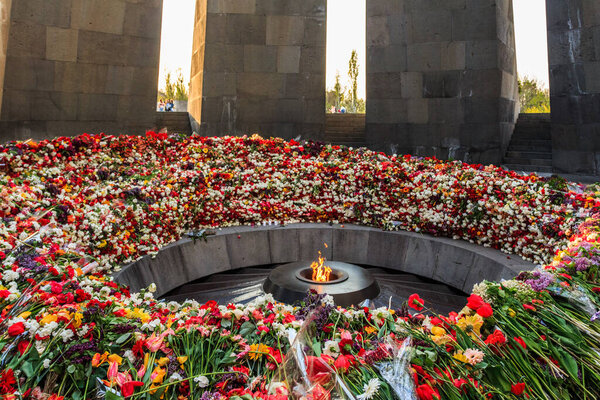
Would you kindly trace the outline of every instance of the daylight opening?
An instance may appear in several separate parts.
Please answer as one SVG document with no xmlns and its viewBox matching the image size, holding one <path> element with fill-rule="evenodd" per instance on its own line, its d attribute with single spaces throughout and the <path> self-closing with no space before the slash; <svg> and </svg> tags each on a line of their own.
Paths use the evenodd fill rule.
<svg viewBox="0 0 600 400">
<path fill-rule="evenodd" d="M 157 111 L 167 111 L 186 112 L 189 88 L 193 42 L 194 22 L 196 0 L 163 1 L 163 9 L 158 89 L 157 100 Z"/>
<path fill-rule="evenodd" d="M 521 113 L 550 113 L 549 85 L 548 51 L 547 40 L 546 0 L 513 0 L 514 13 L 515 35 L 520 95 Z"/>
<path fill-rule="evenodd" d="M 327 95 L 326 108 L 327 113 L 365 113 L 366 77 L 366 0 L 328 0 L 327 11 L 327 67 L 326 90 Z"/>
</svg>

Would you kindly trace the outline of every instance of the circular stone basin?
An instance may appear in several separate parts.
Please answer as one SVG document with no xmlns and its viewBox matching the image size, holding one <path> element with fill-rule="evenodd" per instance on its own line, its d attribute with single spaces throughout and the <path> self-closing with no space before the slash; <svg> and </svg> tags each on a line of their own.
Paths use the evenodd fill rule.
<svg viewBox="0 0 600 400">
<path fill-rule="evenodd" d="M 333 261 L 327 261 L 327 266 L 332 269 L 331 280 L 327 282 L 317 282 L 312 280 L 311 261 L 302 261 L 279 266 L 272 271 L 263 284 L 263 290 L 267 293 L 271 293 L 276 300 L 290 304 L 305 298 L 308 291 L 312 289 L 321 294 L 325 293 L 332 296 L 336 304 L 343 307 L 360 304 L 363 300 L 376 298 L 380 292 L 379 285 L 370 273 L 357 265 Z"/>
</svg>

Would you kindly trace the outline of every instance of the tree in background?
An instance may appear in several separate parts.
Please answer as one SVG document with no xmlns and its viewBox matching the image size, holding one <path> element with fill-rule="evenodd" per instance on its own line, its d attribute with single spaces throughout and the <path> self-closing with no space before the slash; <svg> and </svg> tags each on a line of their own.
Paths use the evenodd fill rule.
<svg viewBox="0 0 600 400">
<path fill-rule="evenodd" d="M 521 113 L 550 113 L 550 101 L 549 90 L 543 87 L 543 84 L 535 79 L 526 76 L 522 79 L 519 79 L 518 83 L 519 85 L 519 99 L 521 107 Z"/>
<path fill-rule="evenodd" d="M 172 82 L 172 75 L 170 71 L 166 73 L 165 80 L 165 84 L 164 89 L 159 92 L 159 95 L 164 94 L 165 99 L 182 100 L 188 100 L 189 94 L 187 86 L 184 82 L 184 78 L 181 69 L 178 69 L 177 74 L 176 80 Z"/>
<path fill-rule="evenodd" d="M 357 93 L 358 83 L 357 85 L 357 80 L 359 73 L 359 69 L 357 51 L 353 49 L 351 55 L 349 62 L 349 66 L 348 75 L 350 79 L 351 87 L 351 97 L 352 103 L 351 101 L 352 109 L 351 107 L 352 112 L 357 112 L 357 102 L 358 98 Z"/>
<path fill-rule="evenodd" d="M 344 91 L 342 88 L 340 81 L 340 76 L 339 71 L 336 71 L 336 79 L 334 87 L 335 101 L 335 108 L 338 109 L 340 108 L 340 105 L 343 100 L 344 95 Z"/>
</svg>

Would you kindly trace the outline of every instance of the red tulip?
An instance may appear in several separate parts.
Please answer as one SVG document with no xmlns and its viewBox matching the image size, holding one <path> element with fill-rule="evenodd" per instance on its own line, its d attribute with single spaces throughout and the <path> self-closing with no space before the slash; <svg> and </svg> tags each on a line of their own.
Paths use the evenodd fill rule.
<svg viewBox="0 0 600 400">
<path fill-rule="evenodd" d="M 491 306 L 489 304 L 485 303 L 477 310 L 477 314 L 484 318 L 488 318 L 492 316 L 493 314 L 493 310 Z"/>
<path fill-rule="evenodd" d="M 19 322 L 12 325 L 8 328 L 8 332 L 9 336 L 13 337 L 22 334 L 25 330 L 25 326 L 24 326 L 23 322 Z"/>
<path fill-rule="evenodd" d="M 468 301 L 467 305 L 470 309 L 474 310 L 478 310 L 479 308 L 485 304 L 484 300 L 479 296 L 475 294 L 471 294 L 468 299 Z"/>
</svg>

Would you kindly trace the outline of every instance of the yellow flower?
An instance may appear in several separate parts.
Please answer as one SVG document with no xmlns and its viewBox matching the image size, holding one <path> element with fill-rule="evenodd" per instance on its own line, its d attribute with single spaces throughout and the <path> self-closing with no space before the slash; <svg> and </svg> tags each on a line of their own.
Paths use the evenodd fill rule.
<svg viewBox="0 0 600 400">
<path fill-rule="evenodd" d="M 26 319 L 31 315 L 31 312 L 27 311 L 22 313 L 18 316 L 21 318 Z"/>
<path fill-rule="evenodd" d="M 97 247 L 100 248 L 104 248 L 107 244 L 106 240 L 104 240 L 98 244 Z"/>
<path fill-rule="evenodd" d="M 446 333 L 445 329 L 437 326 L 435 326 L 431 328 L 431 333 L 436 336 L 442 336 L 446 334 Z"/>
<path fill-rule="evenodd" d="M 480 330 L 483 324 L 483 318 L 477 314 L 470 316 L 466 316 L 462 318 L 457 321 L 457 326 L 468 334 L 472 337 L 475 338 L 480 335 Z"/>
<path fill-rule="evenodd" d="M 441 336 L 434 336 L 432 337 L 432 341 L 436 344 L 440 346 L 450 342 L 454 339 L 451 336 L 447 335 L 443 335 Z"/>
<path fill-rule="evenodd" d="M 166 374 L 166 370 L 165 369 L 160 367 L 156 367 L 151 374 L 154 375 L 152 382 L 156 384 L 161 384 L 163 381 Z"/>
<path fill-rule="evenodd" d="M 513 309 L 509 308 L 508 311 L 509 311 L 509 315 L 510 317 L 514 317 L 516 316 L 516 312 Z"/>
<path fill-rule="evenodd" d="M 374 327 L 370 326 L 366 326 L 364 329 L 367 334 L 372 334 L 377 331 Z"/>
<path fill-rule="evenodd" d="M 453 358 L 459 361 L 466 363 L 468 362 L 467 357 L 461 352 L 463 351 L 458 351 L 454 353 Z"/>
<path fill-rule="evenodd" d="M 147 323 L 150 319 L 150 315 L 144 312 L 142 309 L 138 308 L 134 308 L 133 312 L 132 310 L 127 310 L 127 315 L 125 316 L 129 319 L 133 319 L 140 318 L 143 323 Z"/>
<path fill-rule="evenodd" d="M 40 325 L 44 325 L 48 324 L 52 322 L 56 322 L 58 318 L 56 315 L 50 314 L 46 314 L 40 321 Z"/>
<path fill-rule="evenodd" d="M 79 328 L 81 326 L 83 317 L 83 314 L 78 312 L 76 312 L 72 314 L 72 323 L 75 328 Z"/>
<path fill-rule="evenodd" d="M 169 361 L 169 358 L 167 357 L 162 357 L 156 361 L 157 363 L 160 367 L 164 367 Z"/>
<path fill-rule="evenodd" d="M 249 358 L 253 360 L 257 360 L 261 358 L 263 355 L 262 353 L 267 353 L 269 349 L 269 347 L 261 343 L 262 344 L 254 344 L 250 345 Z"/>
<path fill-rule="evenodd" d="M 179 356 L 181 357 L 177 357 L 177 359 L 180 364 L 184 364 L 187 361 L 188 357 L 186 356 Z"/>
<path fill-rule="evenodd" d="M 115 362 L 119 365 L 121 365 L 122 361 L 122 357 L 116 354 L 112 354 L 107 357 L 107 358 L 109 362 Z"/>
</svg>

